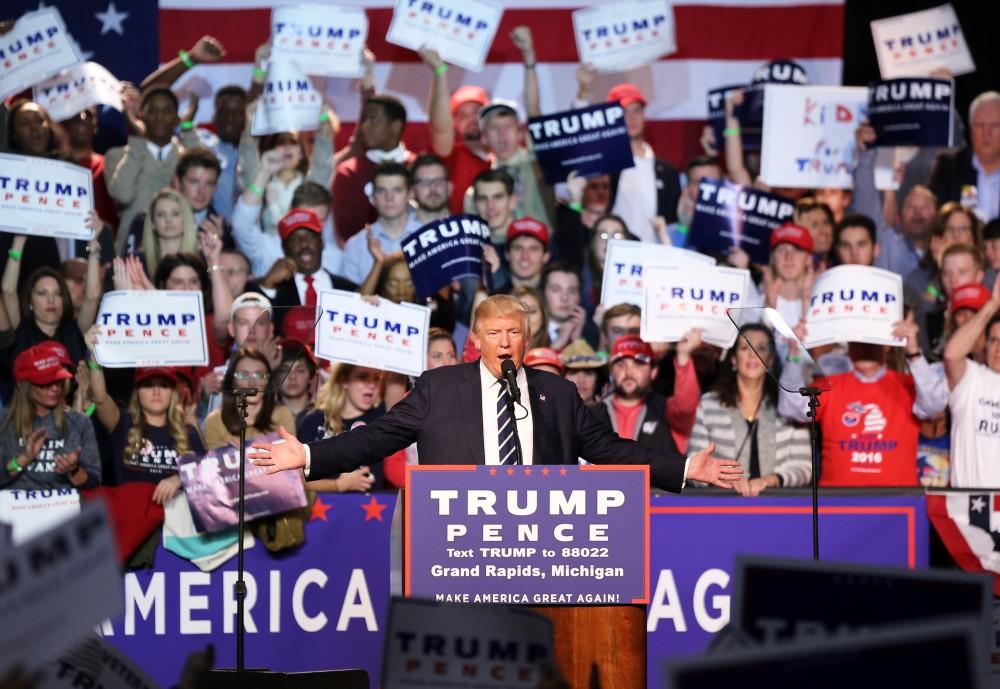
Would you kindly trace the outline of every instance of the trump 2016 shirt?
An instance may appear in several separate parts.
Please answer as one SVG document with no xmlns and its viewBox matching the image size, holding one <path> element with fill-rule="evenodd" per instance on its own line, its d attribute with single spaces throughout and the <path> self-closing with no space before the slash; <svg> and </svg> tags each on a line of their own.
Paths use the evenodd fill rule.
<svg viewBox="0 0 1000 689">
<path fill-rule="evenodd" d="M 963 488 L 1000 488 L 1000 375 L 984 365 L 967 360 L 965 373 L 950 395 L 950 405 L 952 416 L 951 439 L 952 444 L 951 465 L 951 486 Z"/>
</svg>

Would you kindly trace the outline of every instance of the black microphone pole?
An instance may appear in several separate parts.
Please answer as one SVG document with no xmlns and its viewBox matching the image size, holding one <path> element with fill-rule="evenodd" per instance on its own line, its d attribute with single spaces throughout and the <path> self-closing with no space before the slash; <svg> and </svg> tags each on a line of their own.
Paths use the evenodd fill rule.
<svg viewBox="0 0 1000 689">
<path fill-rule="evenodd" d="M 245 633 L 244 620 L 244 608 L 247 591 L 244 578 L 245 479 L 246 445 L 246 436 L 248 409 L 248 398 L 256 396 L 259 392 L 255 387 L 237 388 L 229 392 L 236 397 L 238 406 L 240 422 L 239 447 L 238 517 L 238 545 L 237 578 L 234 587 L 237 608 L 236 615 L 236 666 L 237 673 L 243 673 L 245 669 L 244 654 Z"/>
<path fill-rule="evenodd" d="M 503 377 L 508 389 L 508 394 L 506 402 L 506 407 L 510 416 L 512 427 L 515 446 L 516 465 L 524 465 L 523 456 L 520 438 L 516 421 L 515 408 L 515 398 L 520 401 L 520 391 L 517 384 L 516 377 L 516 367 L 510 359 L 504 359 L 501 363 L 501 370 Z"/>
</svg>

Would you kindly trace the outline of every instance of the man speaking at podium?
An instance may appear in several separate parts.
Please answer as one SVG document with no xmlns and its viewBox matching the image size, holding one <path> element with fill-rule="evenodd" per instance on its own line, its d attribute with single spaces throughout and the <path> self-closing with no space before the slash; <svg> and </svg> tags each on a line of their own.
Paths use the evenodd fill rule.
<svg viewBox="0 0 1000 689">
<path fill-rule="evenodd" d="M 417 441 L 420 460 L 422 464 L 517 464 L 518 456 L 507 396 L 511 395 L 515 404 L 515 418 L 524 464 L 578 464 L 578 457 L 597 464 L 649 464 L 652 486 L 679 493 L 689 479 L 729 488 L 743 474 L 738 462 L 712 459 L 713 445 L 690 457 L 652 450 L 620 437 L 602 425 L 585 406 L 574 384 L 550 373 L 523 368 L 521 364 L 530 337 L 528 313 L 517 298 L 498 294 L 485 300 L 475 311 L 473 341 L 481 353 L 480 361 L 434 369 L 421 375 L 408 395 L 377 421 L 331 438 L 304 445 L 282 427 L 279 431 L 284 443 L 253 443 L 255 464 L 266 467 L 269 473 L 302 468 L 309 480 L 335 476 L 378 461 Z M 516 379 L 516 389 L 508 386 L 508 379 Z"/>
</svg>

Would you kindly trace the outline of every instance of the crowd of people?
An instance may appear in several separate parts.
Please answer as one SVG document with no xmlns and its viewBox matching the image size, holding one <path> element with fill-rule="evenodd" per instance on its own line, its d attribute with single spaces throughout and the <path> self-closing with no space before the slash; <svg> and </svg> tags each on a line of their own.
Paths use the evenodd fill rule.
<svg viewBox="0 0 1000 689">
<path fill-rule="evenodd" d="M 740 144 L 739 91 L 728 96 L 724 142 L 703 136 L 704 154 L 688 161 L 662 161 L 644 137 L 647 99 L 639 87 L 622 82 L 605 94 L 594 94 L 595 69 L 579 66 L 577 108 L 604 97 L 623 106 L 635 166 L 614 174 L 545 183 L 525 130 L 526 117 L 541 114 L 531 31 L 519 26 L 510 37 L 524 61 L 522 102 L 498 98 L 471 84 L 450 92 L 446 65 L 432 48 L 419 52 L 430 74 L 428 151 L 407 149 L 407 110 L 398 98 L 374 90 L 374 55 L 365 50 L 357 127 L 347 147 L 336 149 L 339 115 L 327 106 L 313 131 L 252 136 L 250 125 L 266 73 L 267 45 L 258 49 L 252 84 L 222 87 L 215 95 L 212 122 L 197 122 L 170 87 L 190 66 L 219 59 L 225 48 L 210 36 L 121 95 L 129 136 L 124 146 L 95 151 L 97 111 L 89 108 L 60 123 L 25 96 L 4 104 L 2 151 L 77 163 L 92 170 L 94 195 L 90 242 L 6 234 L 0 315 L 1 488 L 14 489 L 154 483 L 153 501 L 164 504 L 182 489 L 176 458 L 237 443 L 240 421 L 234 389 L 257 387 L 248 407 L 247 438 L 292 428 L 303 442 L 330 437 L 375 420 L 406 395 L 413 381 L 397 373 L 316 359 L 312 350 L 313 321 L 290 307 L 315 307 L 322 289 L 356 290 L 367 299 L 420 303 L 431 308 L 427 369 L 478 358 L 469 335 L 474 306 L 492 291 L 517 297 L 530 315 L 530 348 L 523 363 L 571 380 L 600 423 L 651 448 L 693 453 L 714 443 L 717 456 L 740 461 L 746 475 L 735 487 L 741 495 L 810 484 L 812 473 L 804 398 L 784 394 L 807 375 L 795 345 L 761 324 L 745 323 L 735 344 L 725 351 L 703 342 L 696 328 L 675 344 L 640 339 L 641 308 L 600 302 L 605 257 L 609 239 L 687 246 L 699 181 L 710 177 L 761 187 L 753 157 Z M 975 97 L 968 115 L 968 142 L 938 153 L 931 169 L 899 171 L 927 179 L 895 193 L 875 190 L 873 128 L 860 125 L 853 189 L 773 189 L 795 201 L 795 220 L 771 233 L 770 265 L 757 265 L 739 248 L 715 259 L 750 271 L 761 304 L 775 308 L 801 334 L 814 280 L 824 269 L 843 264 L 878 266 L 902 276 L 908 314 L 895 328 L 903 348 L 848 342 L 811 352 L 833 376 L 818 410 L 822 447 L 819 482 L 824 486 L 1000 486 L 1000 92 Z M 103 333 L 95 320 L 102 294 L 111 289 L 196 291 L 204 298 L 210 362 L 199 368 L 101 369 L 93 352 Z M 420 301 L 401 249 L 402 238 L 429 222 L 463 212 L 478 214 L 490 228 L 484 253 L 493 280 L 457 282 Z M 365 491 L 403 487 L 404 466 L 420 461 L 412 447 L 370 467 L 306 484 L 315 491 Z"/>
</svg>

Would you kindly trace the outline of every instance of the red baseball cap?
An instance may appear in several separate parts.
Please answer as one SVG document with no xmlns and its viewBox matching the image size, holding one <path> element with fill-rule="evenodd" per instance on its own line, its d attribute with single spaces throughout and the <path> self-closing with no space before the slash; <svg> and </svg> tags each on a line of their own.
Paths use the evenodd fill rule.
<svg viewBox="0 0 1000 689">
<path fill-rule="evenodd" d="M 507 232 L 507 243 L 520 236 L 530 236 L 540 241 L 547 249 L 549 244 L 549 231 L 547 226 L 543 223 L 531 217 L 526 217 L 513 221 L 509 224 Z"/>
<path fill-rule="evenodd" d="M 637 102 L 646 107 L 648 101 L 638 86 L 630 83 L 622 83 L 611 88 L 607 96 L 607 101 L 611 102 L 618 101 L 624 107 Z"/>
<path fill-rule="evenodd" d="M 463 85 L 453 92 L 450 99 L 450 108 L 453 116 L 459 108 L 466 103 L 473 102 L 483 106 L 489 104 L 489 98 L 487 93 L 482 87 L 474 85 Z"/>
<path fill-rule="evenodd" d="M 625 335 L 616 340 L 611 353 L 610 362 L 612 364 L 624 358 L 632 358 L 641 363 L 651 364 L 653 359 L 653 351 L 651 345 L 645 342 L 638 335 Z"/>
<path fill-rule="evenodd" d="M 17 356 L 14 363 L 14 376 L 16 382 L 27 381 L 38 386 L 46 386 L 58 381 L 72 378 L 74 376 L 64 367 L 71 364 L 66 348 L 61 344 L 52 340 L 39 343 L 20 352 Z"/>
<path fill-rule="evenodd" d="M 296 230 L 303 228 L 308 229 L 318 234 L 322 234 L 322 226 L 323 224 L 316 213 L 310 210 L 301 208 L 293 208 L 279 221 L 278 230 L 281 240 L 285 239 Z"/>
<path fill-rule="evenodd" d="M 174 369 L 160 366 L 161 367 L 151 367 L 137 368 L 135 372 L 135 384 L 138 385 L 147 380 L 154 377 L 161 377 L 165 379 L 175 387 L 178 383 L 177 373 Z"/>
<path fill-rule="evenodd" d="M 529 350 L 524 357 L 523 364 L 529 367 L 544 365 L 548 365 L 557 369 L 561 374 L 565 368 L 558 353 L 554 349 L 547 347 L 540 347 Z"/>
<path fill-rule="evenodd" d="M 814 249 L 813 241 L 811 235 L 808 230 L 801 226 L 790 223 L 785 224 L 772 230 L 770 237 L 770 246 L 772 249 L 782 243 L 789 243 L 799 249 L 807 252 L 811 254 Z"/>
<path fill-rule="evenodd" d="M 974 312 L 980 310 L 989 300 L 991 295 L 990 291 L 982 284 L 975 283 L 960 286 L 954 289 L 950 297 L 950 304 L 951 312 L 954 313 L 961 309 L 972 309 Z"/>
<path fill-rule="evenodd" d="M 315 339 L 315 328 L 319 315 L 316 307 L 298 306 L 288 310 L 281 323 L 281 334 L 286 338 L 304 344 L 311 345 Z"/>
</svg>

